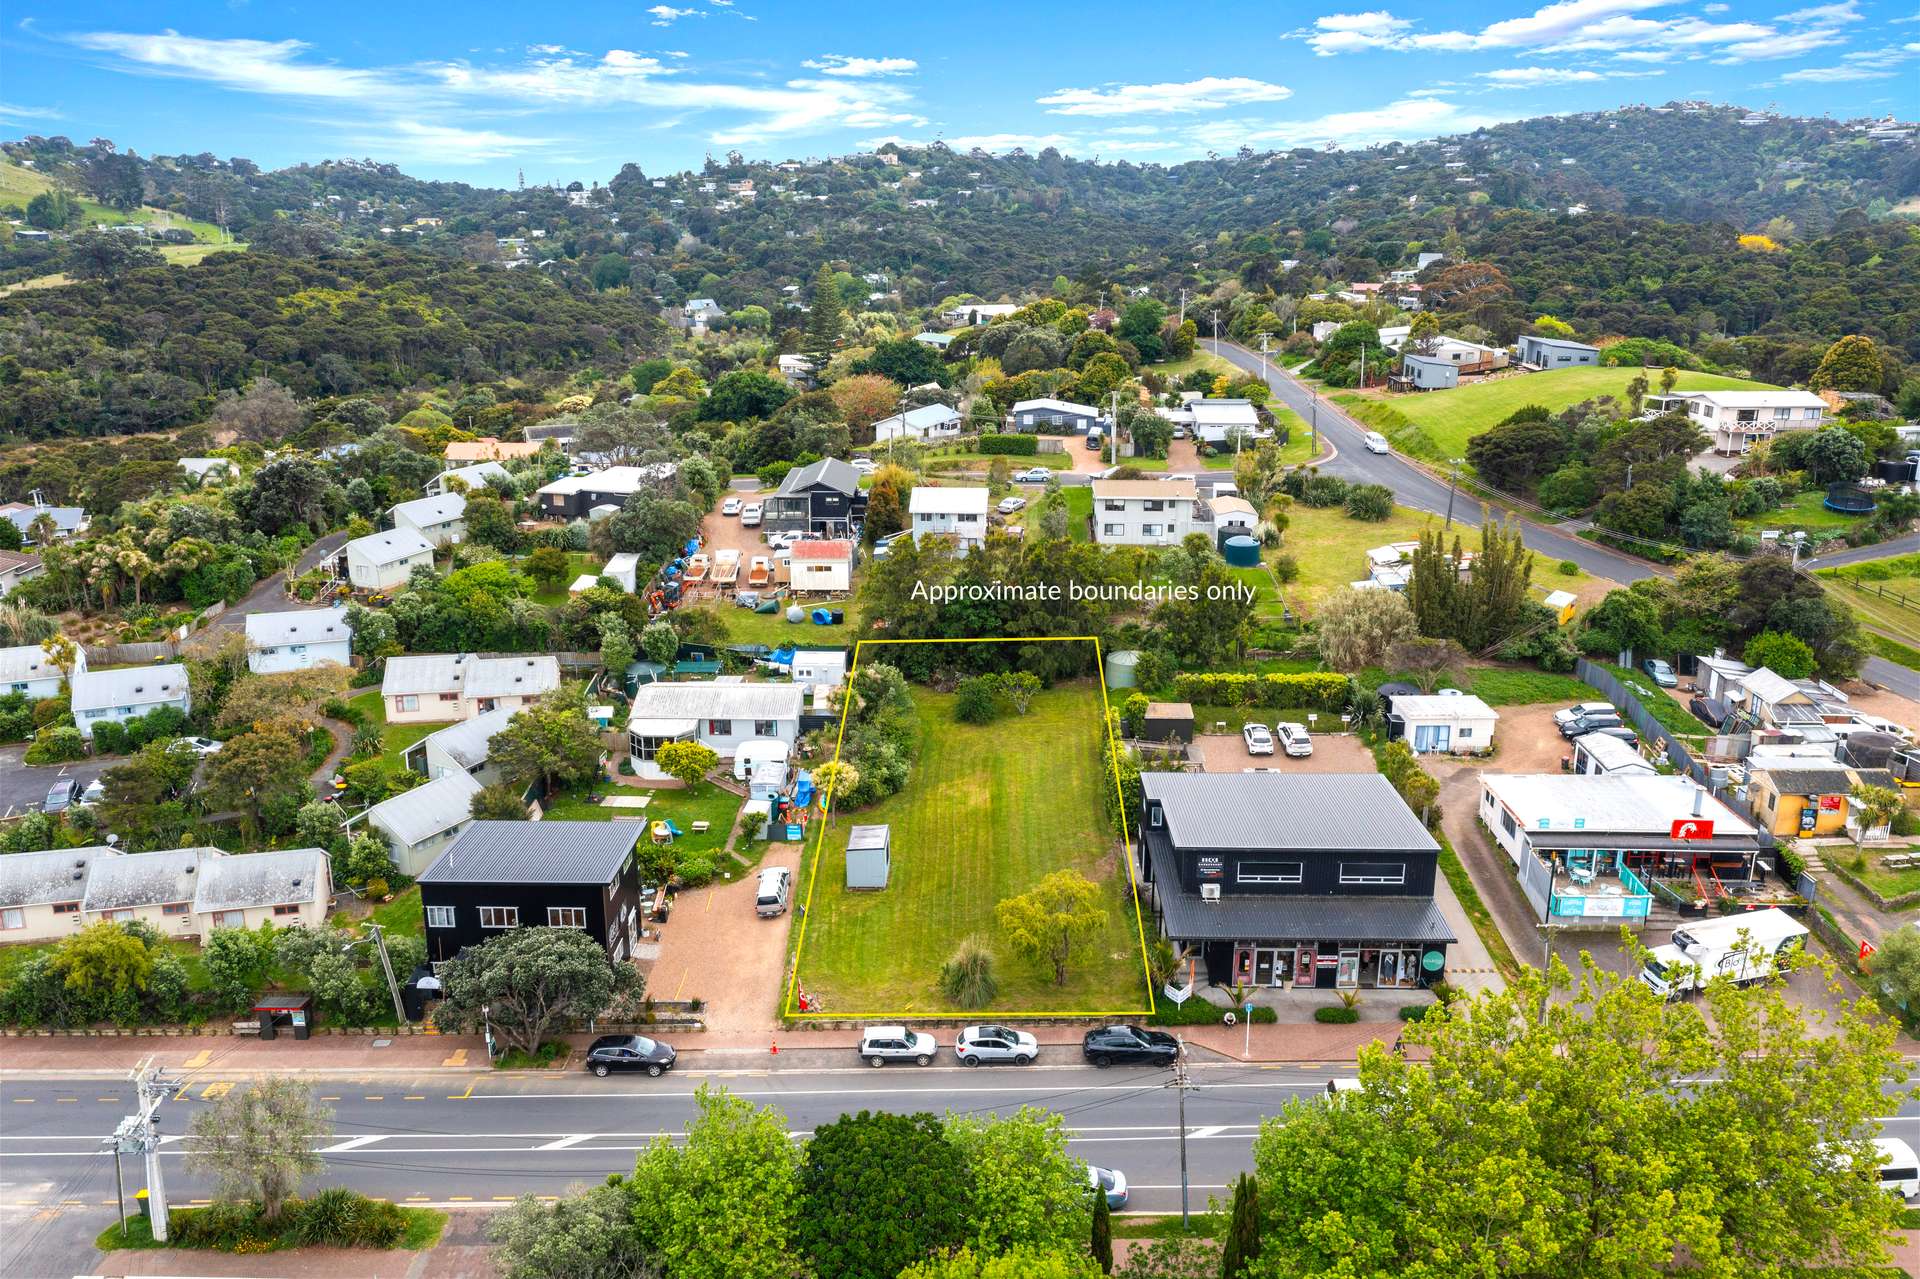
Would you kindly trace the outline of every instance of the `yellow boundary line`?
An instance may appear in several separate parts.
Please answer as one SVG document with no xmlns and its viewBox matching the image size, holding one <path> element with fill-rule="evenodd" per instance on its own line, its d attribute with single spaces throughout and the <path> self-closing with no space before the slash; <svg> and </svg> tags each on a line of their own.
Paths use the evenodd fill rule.
<svg viewBox="0 0 1920 1279">
<path fill-rule="evenodd" d="M 942 1019 L 996 1016 L 1008 1019 L 1048 1019 L 1152 1016 L 1156 1010 L 1137 875 L 1135 871 L 1129 819 L 1118 771 L 1118 744 L 1112 733 L 1112 718 L 1104 677 L 1104 657 L 1098 636 L 1020 636 L 1012 637 L 901 639 L 857 639 L 847 679 L 849 694 L 865 646 L 903 646 L 917 644 L 971 644 L 990 643 L 1091 642 L 1094 647 L 1102 713 L 1102 732 L 1107 736 L 1109 772 L 1115 788 L 1129 887 L 1134 906 L 1144 988 L 1148 996 L 1146 1009 L 1022 1012 L 979 1010 L 896 1012 L 795 1012 L 794 1007 L 800 964 L 811 919 L 813 895 L 824 857 L 824 843 L 832 809 L 833 792 L 840 770 L 836 767 L 822 798 L 822 811 L 797 941 L 791 963 L 781 1015 L 788 1020 L 849 1019 Z M 833 763 L 840 761 L 852 698 L 843 699 L 842 717 L 837 735 Z"/>
</svg>

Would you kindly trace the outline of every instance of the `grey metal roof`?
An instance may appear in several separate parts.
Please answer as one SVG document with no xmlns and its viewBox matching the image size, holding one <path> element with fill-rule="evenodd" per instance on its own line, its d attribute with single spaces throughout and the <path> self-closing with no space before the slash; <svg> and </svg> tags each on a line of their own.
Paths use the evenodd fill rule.
<svg viewBox="0 0 1920 1279">
<path fill-rule="evenodd" d="M 780 495 L 796 494 L 818 483 L 825 483 L 850 495 L 858 491 L 859 473 L 847 462 L 834 458 L 825 458 L 788 472 L 777 491 Z"/>
<path fill-rule="evenodd" d="M 471 654 L 432 654 L 387 657 L 383 675 L 382 696 L 389 696 L 460 691 L 466 666 L 480 659 Z"/>
<path fill-rule="evenodd" d="M 60 672 L 39 644 L 0 648 L 0 684 L 32 682 L 60 677 Z"/>
<path fill-rule="evenodd" d="M 536 696 L 551 692 L 561 686 L 559 660 L 549 653 L 535 656 L 479 659 L 468 663 L 464 680 L 464 697 L 485 698 L 505 696 Z"/>
<path fill-rule="evenodd" d="M 638 688 L 632 701 L 630 720 L 671 719 L 683 720 L 714 719 L 797 720 L 803 712 L 805 690 L 793 683 L 724 683 L 716 681 L 685 682 L 658 682 Z"/>
<path fill-rule="evenodd" d="M 197 872 L 204 861 L 226 856 L 223 850 L 209 846 L 133 854 L 97 860 L 91 868 L 82 910 L 89 912 L 124 909 L 192 901 L 196 894 Z"/>
<path fill-rule="evenodd" d="M 416 527 L 426 527 L 463 518 L 467 497 L 458 493 L 445 493 L 440 495 L 420 498 L 397 504 L 391 509 L 397 526 L 402 517 Z"/>
<path fill-rule="evenodd" d="M 430 735 L 422 742 L 431 742 L 450 758 L 469 769 L 484 763 L 489 756 L 491 739 L 517 714 L 516 708 L 502 707 L 448 727 Z"/>
<path fill-rule="evenodd" d="M 1783 767 L 1754 770 L 1767 774 L 1776 793 L 1800 795 L 1821 794 L 1845 794 L 1851 789 L 1852 778 L 1848 770 L 1836 763 L 1833 767 Z"/>
<path fill-rule="evenodd" d="M 848 851 L 878 849 L 888 848 L 890 841 L 890 826 L 885 824 L 870 824 L 853 826 L 849 832 Z"/>
<path fill-rule="evenodd" d="M 366 817 L 370 825 L 378 817 L 382 829 L 409 847 L 471 819 L 472 798 L 484 788 L 466 772 L 450 772 L 444 776 L 392 797 L 368 810 Z"/>
<path fill-rule="evenodd" d="M 381 566 L 406 560 L 424 553 L 430 554 L 434 548 L 415 529 L 397 529 L 373 534 L 348 542 L 344 550 L 358 554 L 374 565 Z"/>
<path fill-rule="evenodd" d="M 73 710 L 77 713 L 85 710 L 160 704 L 178 701 L 188 695 L 188 675 L 185 665 L 176 663 L 158 666 L 132 667 L 108 671 L 76 672 L 71 681 Z"/>
<path fill-rule="evenodd" d="M 549 821 L 487 821 L 474 823 L 417 878 L 420 883 L 522 883 L 607 884 L 619 872 L 647 827 L 644 822 Z"/>
<path fill-rule="evenodd" d="M 311 902 L 330 889 L 328 854 L 320 848 L 306 848 L 230 855 L 206 859 L 199 870 L 193 908 L 196 913 Z"/>
<path fill-rule="evenodd" d="M 347 623 L 344 608 L 248 614 L 245 620 L 246 635 L 254 645 L 269 648 L 292 644 L 308 644 L 350 641 L 352 632 Z"/>
<path fill-rule="evenodd" d="M 1181 891 L 1170 853 L 1154 852 L 1155 893 L 1168 937 L 1180 940 L 1237 940 L 1342 941 L 1362 943 L 1450 943 L 1457 940 L 1431 897 L 1349 896 L 1319 896 L 1263 894 L 1224 894 L 1218 902 L 1203 901 L 1198 895 Z"/>
<path fill-rule="evenodd" d="M 96 860 L 116 858 L 122 855 L 106 845 L 0 855 L 0 906 L 19 907 L 82 900 L 85 895 L 88 875 Z"/>
<path fill-rule="evenodd" d="M 1170 838 L 1179 847 L 1260 850 L 1400 850 L 1437 852 L 1437 844 L 1387 780 L 1378 774 L 1182 773 L 1147 772 L 1141 778 L 1145 798 L 1160 801 Z"/>
</svg>

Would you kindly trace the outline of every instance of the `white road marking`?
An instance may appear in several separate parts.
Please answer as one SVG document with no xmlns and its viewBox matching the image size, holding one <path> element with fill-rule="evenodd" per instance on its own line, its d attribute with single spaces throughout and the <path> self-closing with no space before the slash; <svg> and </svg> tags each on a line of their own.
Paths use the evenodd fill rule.
<svg viewBox="0 0 1920 1279">
<path fill-rule="evenodd" d="M 543 1151 L 552 1151 L 563 1150 L 590 1139 L 594 1134 L 573 1134 L 548 1143 L 536 1148 Z"/>
<path fill-rule="evenodd" d="M 362 1148 L 386 1139 L 387 1134 L 357 1136 L 321 1149 L 315 1152 L 322 1155 L 337 1154 Z"/>
</svg>

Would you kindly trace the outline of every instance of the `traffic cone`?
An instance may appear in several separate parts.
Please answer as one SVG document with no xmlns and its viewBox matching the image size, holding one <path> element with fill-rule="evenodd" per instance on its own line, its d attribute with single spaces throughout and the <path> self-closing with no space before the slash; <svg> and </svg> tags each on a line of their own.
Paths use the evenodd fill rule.
<svg viewBox="0 0 1920 1279">
<path fill-rule="evenodd" d="M 777 1040 L 772 1042 L 771 1049 L 771 1055 L 777 1056 L 779 1051 L 777 1043 Z"/>
</svg>

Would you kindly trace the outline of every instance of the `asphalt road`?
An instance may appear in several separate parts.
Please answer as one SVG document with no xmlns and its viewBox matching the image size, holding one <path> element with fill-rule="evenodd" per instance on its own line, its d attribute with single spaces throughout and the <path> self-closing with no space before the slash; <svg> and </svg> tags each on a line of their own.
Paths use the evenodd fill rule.
<svg viewBox="0 0 1920 1279">
<path fill-rule="evenodd" d="M 28 767 L 23 762 L 25 745 L 0 747 L 0 820 L 39 810 L 56 779 L 65 776 L 76 778 L 83 787 L 109 768 L 122 761 L 118 758 L 92 759 L 63 764 Z"/>
<path fill-rule="evenodd" d="M 284 574 L 276 572 L 261 580 L 246 597 L 226 610 L 209 627 L 214 631 L 243 629 L 247 615 L 258 612 L 310 611 L 322 607 L 288 598 L 283 591 Z M 296 567 L 296 575 L 310 571 L 335 555 L 348 539 L 344 531 L 329 534 L 315 541 L 301 556 Z"/>
<path fill-rule="evenodd" d="M 1363 446 L 1367 428 L 1299 382 L 1269 358 L 1265 378 L 1279 400 L 1317 428 L 1320 435 L 1332 443 L 1337 455 L 1321 469 L 1351 481 L 1383 484 L 1393 490 L 1400 505 L 1444 516 L 1449 508 L 1449 484 L 1397 454 L 1373 454 Z M 1654 575 L 1659 571 L 1650 563 L 1595 544 L 1562 529 L 1523 520 L 1525 544 L 1547 559 L 1572 561 L 1591 574 L 1624 584 Z M 1202 347 L 1257 375 L 1261 368 L 1261 356 L 1231 343 L 1202 339 Z M 1477 527 L 1481 502 L 1471 494 L 1454 495 L 1451 505 L 1454 522 Z"/>
<path fill-rule="evenodd" d="M 319 1077 L 314 1091 L 335 1113 L 334 1131 L 313 1143 L 328 1167 L 316 1184 L 345 1184 L 398 1202 L 479 1208 L 527 1194 L 553 1195 L 631 1168 L 637 1153 L 658 1137 L 678 1138 L 695 1112 L 694 1089 L 707 1082 L 783 1112 L 796 1141 L 844 1114 L 863 1110 L 1006 1113 L 1028 1104 L 1063 1114 L 1075 1157 L 1125 1172 L 1131 1187 L 1130 1212 L 1178 1212 L 1180 1204 L 1178 1101 L 1165 1070 L 1044 1065 L 1025 1068 L 903 1067 L 676 1073 L 657 1079 L 563 1074 Z M 93 1259 L 87 1242 L 115 1217 L 114 1168 L 101 1142 L 132 1106 L 132 1085 L 119 1077 L 8 1080 L 0 1088 L 0 1274 L 24 1276 L 84 1274 Z M 1196 1064 L 1186 1106 L 1189 1191 L 1196 1211 L 1251 1164 L 1251 1143 L 1260 1122 L 1294 1098 L 1316 1096 L 1339 1069 Z M 208 1197 L 207 1183 L 187 1173 L 178 1139 L 196 1112 L 245 1081 L 197 1076 L 160 1110 L 170 1201 L 183 1206 Z M 145 1183 L 137 1160 L 125 1160 L 128 1196 Z"/>
</svg>

